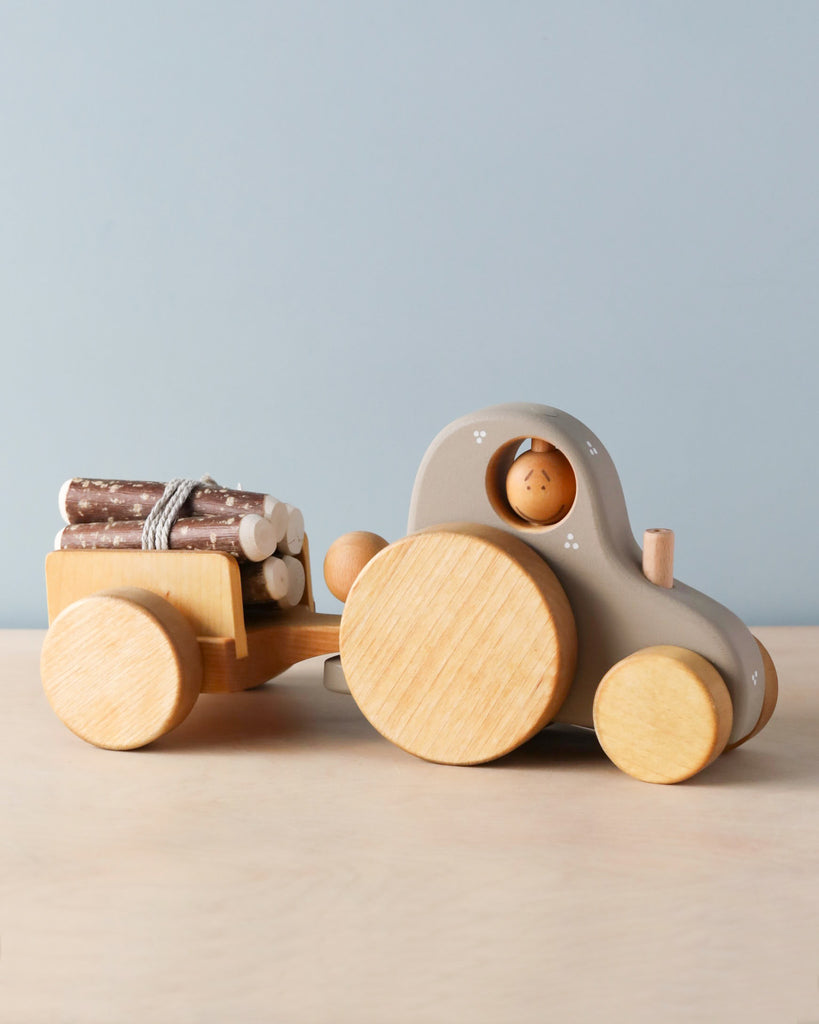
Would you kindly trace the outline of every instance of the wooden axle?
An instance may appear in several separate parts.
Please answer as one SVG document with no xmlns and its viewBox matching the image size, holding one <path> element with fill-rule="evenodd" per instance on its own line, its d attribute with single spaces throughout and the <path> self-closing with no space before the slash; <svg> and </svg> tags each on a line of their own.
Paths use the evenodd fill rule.
<svg viewBox="0 0 819 1024">
<path fill-rule="evenodd" d="M 202 693 L 221 693 L 238 692 L 256 687 L 280 674 L 293 665 L 312 657 L 334 654 L 339 650 L 340 615 L 319 613 L 302 606 L 287 610 L 280 610 L 270 606 L 258 606 L 247 610 L 247 634 L 248 655 L 244 658 L 236 658 L 234 641 L 228 638 L 198 638 L 203 662 Z"/>
</svg>

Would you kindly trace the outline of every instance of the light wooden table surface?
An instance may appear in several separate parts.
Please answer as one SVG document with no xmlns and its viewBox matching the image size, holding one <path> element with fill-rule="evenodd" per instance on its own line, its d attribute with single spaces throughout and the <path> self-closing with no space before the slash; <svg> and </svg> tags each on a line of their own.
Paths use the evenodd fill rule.
<svg viewBox="0 0 819 1024">
<path fill-rule="evenodd" d="M 592 734 L 548 730 L 502 762 L 480 768 L 450 768 L 423 763 L 389 745 L 362 719 L 351 699 L 322 690 L 319 663 L 308 663 L 255 693 L 203 697 L 183 726 L 145 751 L 105 752 L 80 742 L 53 716 L 41 691 L 37 667 L 42 632 L 2 632 L 2 830 L 0 838 L 0 1020 L 14 1024 L 114 1024 L 118 1022 L 357 1022 L 652 1022 L 819 1022 L 819 691 L 819 629 L 759 629 L 780 670 L 781 699 L 774 719 L 761 736 L 686 784 L 668 788 L 635 782 L 607 763 Z"/>
</svg>

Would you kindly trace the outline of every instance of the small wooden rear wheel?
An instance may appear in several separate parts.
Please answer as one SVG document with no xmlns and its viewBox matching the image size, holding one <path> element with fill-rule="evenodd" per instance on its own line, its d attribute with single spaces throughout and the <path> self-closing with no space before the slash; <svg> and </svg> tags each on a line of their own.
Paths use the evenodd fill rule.
<svg viewBox="0 0 819 1024">
<path fill-rule="evenodd" d="M 730 694 L 719 672 L 702 656 L 680 647 L 658 646 L 643 649 L 621 660 L 606 673 L 596 692 L 593 711 L 596 734 L 606 754 L 624 772 L 643 781 L 657 783 L 676 783 L 692 777 L 718 757 L 725 747 L 731 730 L 733 715 Z"/>
<path fill-rule="evenodd" d="M 545 561 L 523 542 L 501 530 L 469 524 L 454 524 L 417 533 L 381 550 L 360 572 L 347 598 L 341 624 L 340 647 L 344 676 L 360 709 L 379 732 L 401 748 L 427 760 L 451 764 L 473 764 L 492 760 L 514 749 L 550 721 L 564 700 L 574 673 L 577 641 L 574 620 L 564 590 Z"/>
<path fill-rule="evenodd" d="M 727 747 L 728 750 L 733 750 L 740 746 L 756 735 L 766 726 L 773 714 L 778 700 L 778 677 L 776 668 L 770 654 L 758 638 L 754 638 L 761 652 L 764 670 L 764 692 L 762 710 L 755 726 L 747 735 Z"/>
<path fill-rule="evenodd" d="M 162 598 L 146 590 L 125 587 L 99 593 L 81 599 L 64 609 L 51 625 L 44 642 L 41 659 L 41 676 L 49 703 L 66 726 L 83 739 L 103 748 L 124 750 L 144 746 L 178 725 L 191 710 L 201 689 L 202 663 L 194 628 L 178 610 Z"/>
</svg>

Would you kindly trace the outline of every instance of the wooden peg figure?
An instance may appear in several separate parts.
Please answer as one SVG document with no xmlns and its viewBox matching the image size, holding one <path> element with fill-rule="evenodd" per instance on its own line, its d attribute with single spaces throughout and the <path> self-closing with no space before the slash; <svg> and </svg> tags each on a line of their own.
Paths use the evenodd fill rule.
<svg viewBox="0 0 819 1024">
<path fill-rule="evenodd" d="M 507 499 L 512 510 L 523 519 L 535 525 L 551 525 L 560 521 L 569 511 L 576 495 L 576 483 L 574 473 L 567 458 L 549 442 L 533 438 L 531 449 L 521 454 L 514 462 L 507 473 L 506 488 Z"/>
</svg>

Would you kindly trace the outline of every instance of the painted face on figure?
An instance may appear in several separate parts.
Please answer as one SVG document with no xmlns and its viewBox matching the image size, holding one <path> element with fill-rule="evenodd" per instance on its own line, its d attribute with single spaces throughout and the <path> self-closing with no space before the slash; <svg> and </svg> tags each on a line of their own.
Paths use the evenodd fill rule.
<svg viewBox="0 0 819 1024">
<path fill-rule="evenodd" d="M 576 481 L 570 463 L 562 453 L 546 442 L 535 440 L 532 449 L 521 454 L 514 462 L 507 473 L 506 486 L 507 499 L 514 512 L 527 522 L 538 525 L 551 525 L 560 521 L 570 510 L 576 494 Z"/>
</svg>

